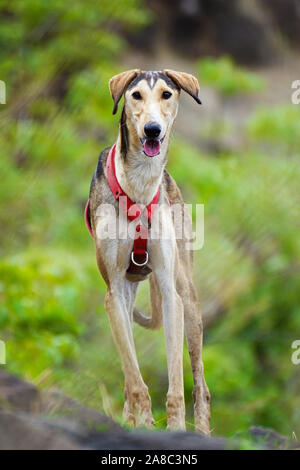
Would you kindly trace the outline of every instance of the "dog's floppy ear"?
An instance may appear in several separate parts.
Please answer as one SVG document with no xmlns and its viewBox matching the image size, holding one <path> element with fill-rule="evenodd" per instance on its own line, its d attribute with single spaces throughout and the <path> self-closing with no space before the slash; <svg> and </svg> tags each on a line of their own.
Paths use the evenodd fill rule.
<svg viewBox="0 0 300 470">
<path fill-rule="evenodd" d="M 169 77 L 183 90 L 193 97 L 198 104 L 202 104 L 200 99 L 199 96 L 200 89 L 198 80 L 192 75 L 187 73 L 175 71 L 167 69 L 164 69 L 163 72 L 165 74 Z"/>
<path fill-rule="evenodd" d="M 109 81 L 109 86 L 111 95 L 114 101 L 113 114 L 116 114 L 118 108 L 118 104 L 126 88 L 133 79 L 140 73 L 140 69 L 133 69 L 121 73 L 112 77 Z"/>
</svg>

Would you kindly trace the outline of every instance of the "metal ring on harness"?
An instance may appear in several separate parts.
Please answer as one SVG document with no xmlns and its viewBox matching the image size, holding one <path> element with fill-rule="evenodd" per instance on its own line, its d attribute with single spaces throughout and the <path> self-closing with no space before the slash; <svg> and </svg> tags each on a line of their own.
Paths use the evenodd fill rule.
<svg viewBox="0 0 300 470">
<path fill-rule="evenodd" d="M 145 266 L 148 262 L 149 254 L 148 256 L 148 251 L 145 251 L 146 259 L 143 263 L 137 263 L 134 259 L 134 253 L 132 250 L 131 255 L 131 261 L 137 266 Z"/>
</svg>

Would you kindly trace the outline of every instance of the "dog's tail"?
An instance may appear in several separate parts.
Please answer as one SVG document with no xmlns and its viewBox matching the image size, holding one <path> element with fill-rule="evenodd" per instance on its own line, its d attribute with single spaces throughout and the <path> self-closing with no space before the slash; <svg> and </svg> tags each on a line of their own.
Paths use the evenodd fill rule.
<svg viewBox="0 0 300 470">
<path fill-rule="evenodd" d="M 147 317 L 141 313 L 138 309 L 134 308 L 133 313 L 133 318 L 136 323 L 145 328 L 154 330 L 155 329 L 159 329 L 162 325 L 162 317 L 161 298 L 159 286 L 157 281 L 151 272 L 149 279 L 150 283 L 150 289 L 151 311 L 152 313 L 150 317 Z"/>
<path fill-rule="evenodd" d="M 153 312 L 151 317 L 147 317 L 141 313 L 138 309 L 134 308 L 133 313 L 133 318 L 136 323 L 143 327 L 147 329 L 159 329 L 162 325 L 162 319 L 160 315 L 153 315 Z"/>
</svg>

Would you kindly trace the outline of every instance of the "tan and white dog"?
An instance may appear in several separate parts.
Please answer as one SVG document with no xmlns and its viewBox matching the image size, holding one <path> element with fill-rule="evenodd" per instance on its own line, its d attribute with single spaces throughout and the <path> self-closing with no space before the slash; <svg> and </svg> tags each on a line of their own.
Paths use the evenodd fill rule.
<svg viewBox="0 0 300 470">
<path fill-rule="evenodd" d="M 186 242 L 193 239 L 191 221 L 186 211 L 180 191 L 175 182 L 165 169 L 171 129 L 177 113 L 180 91 L 184 90 L 200 104 L 198 80 L 190 74 L 169 70 L 146 72 L 136 69 L 115 76 L 109 82 L 110 90 L 114 103 L 113 113 L 116 113 L 120 99 L 124 94 L 124 105 L 121 116 L 117 140 L 114 147 L 105 149 L 100 155 L 97 167 L 91 185 L 89 202 L 86 211 L 87 223 L 95 239 L 97 265 L 107 285 L 105 302 L 114 340 L 120 356 L 125 377 L 125 389 L 124 420 L 152 427 L 154 422 L 151 409 L 151 399 L 139 369 L 133 338 L 132 325 L 133 320 L 142 326 L 153 329 L 164 326 L 168 368 L 169 385 L 166 404 L 169 429 L 185 429 L 185 411 L 182 356 L 184 329 L 186 336 L 191 362 L 194 382 L 193 390 L 195 429 L 209 435 L 210 395 L 204 378 L 202 358 L 202 322 L 197 295 L 192 279 L 192 251 L 186 248 Z M 147 221 L 147 260 L 143 263 L 134 262 L 133 238 L 121 236 L 116 232 L 113 237 L 107 236 L 107 227 L 111 225 L 113 217 L 123 228 L 133 224 L 137 234 L 140 217 L 130 219 L 119 206 L 118 191 L 114 189 L 113 183 L 135 207 L 147 207 L 156 198 L 160 211 L 155 211 L 152 215 L 151 225 L 156 223 L 168 237 L 151 237 L 150 217 Z M 152 316 L 146 318 L 134 306 L 139 281 L 149 278 Z M 176 238 L 174 221 L 171 204 L 180 206 L 189 233 L 182 238 Z M 107 206 L 114 207 L 113 216 Z"/>
</svg>

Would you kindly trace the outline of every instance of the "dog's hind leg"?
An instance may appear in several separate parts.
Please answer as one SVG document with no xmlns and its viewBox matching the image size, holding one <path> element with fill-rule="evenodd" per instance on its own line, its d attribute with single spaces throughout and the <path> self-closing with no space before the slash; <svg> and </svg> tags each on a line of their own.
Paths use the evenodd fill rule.
<svg viewBox="0 0 300 470">
<path fill-rule="evenodd" d="M 151 428 L 154 422 L 151 410 L 151 400 L 148 392 L 148 388 L 143 380 L 140 372 L 136 355 L 132 330 L 132 322 L 128 308 L 126 296 L 128 297 L 128 293 L 130 289 L 129 282 L 123 279 L 115 280 L 109 284 L 109 287 L 106 296 L 106 307 L 112 331 L 113 337 L 121 359 L 123 372 L 125 377 L 125 399 L 123 415 L 125 421 L 134 425 L 142 423 L 147 427 Z M 133 291 L 131 294 L 130 305 L 132 305 L 133 296 L 136 294 Z M 132 285 L 132 289 L 137 288 Z M 136 413 L 138 420 L 136 422 Z"/>
<path fill-rule="evenodd" d="M 185 430 L 185 407 L 184 398 L 183 375 L 183 332 L 184 328 L 183 323 L 183 307 L 181 299 L 176 290 L 172 272 L 168 272 L 165 268 L 161 271 L 156 271 L 157 277 L 160 287 L 160 292 L 162 305 L 164 332 L 166 347 L 168 370 L 169 387 L 168 388 L 166 408 L 167 410 L 168 428 Z"/>
<path fill-rule="evenodd" d="M 194 422 L 196 430 L 209 436 L 210 432 L 209 422 L 210 418 L 210 394 L 205 381 L 202 357 L 202 349 L 203 333 L 202 318 L 197 293 L 192 279 L 193 273 L 193 251 L 187 248 L 187 242 L 190 247 L 193 240 L 193 232 L 191 219 L 187 209 L 183 206 L 184 222 L 184 237 L 177 237 L 177 242 L 179 257 L 179 262 L 176 280 L 176 287 L 178 292 L 182 299 L 184 311 L 184 323 L 185 331 L 192 368 L 194 386 L 193 389 L 194 413 Z"/>
</svg>

